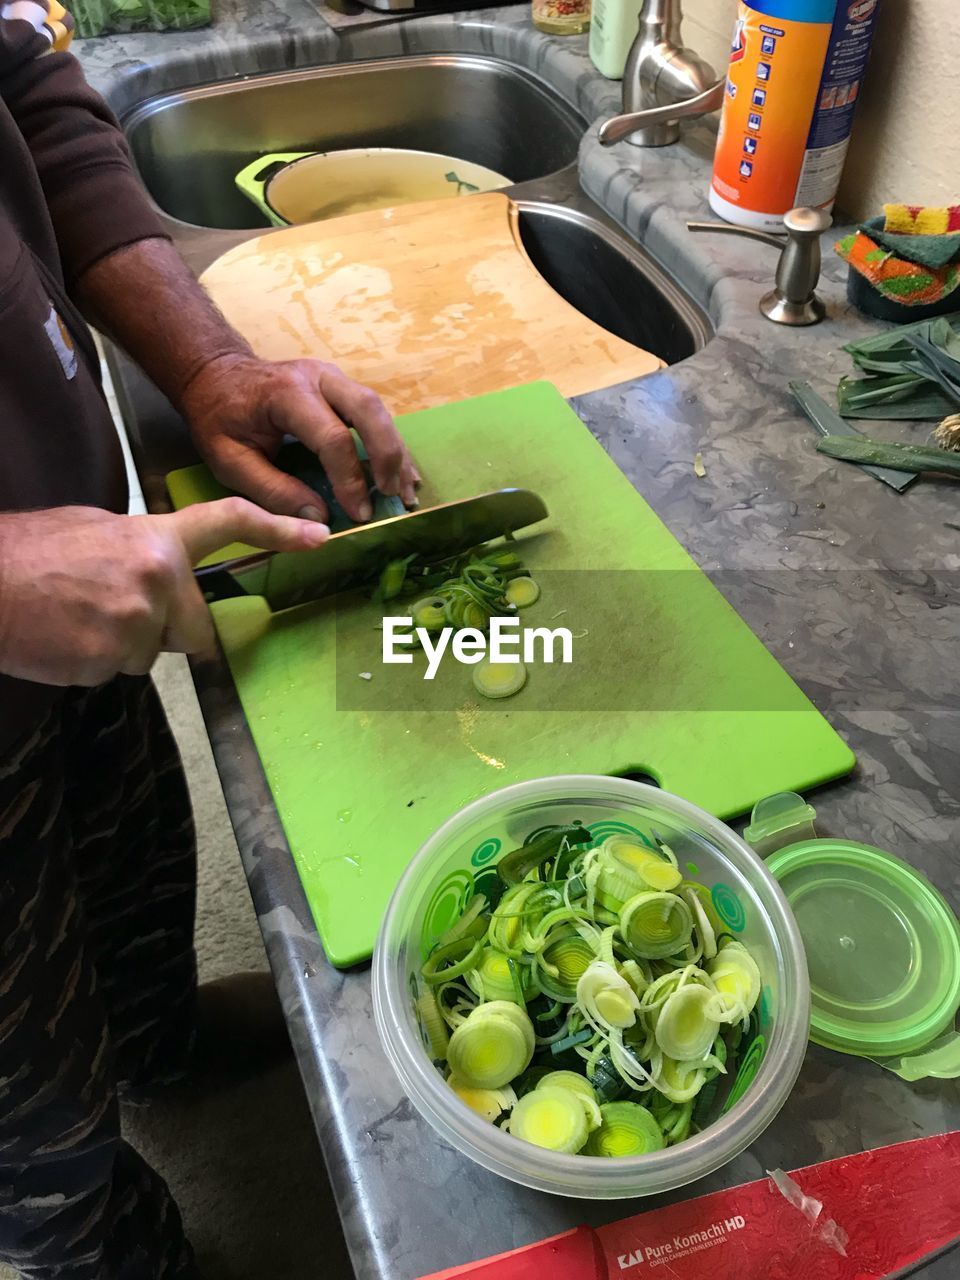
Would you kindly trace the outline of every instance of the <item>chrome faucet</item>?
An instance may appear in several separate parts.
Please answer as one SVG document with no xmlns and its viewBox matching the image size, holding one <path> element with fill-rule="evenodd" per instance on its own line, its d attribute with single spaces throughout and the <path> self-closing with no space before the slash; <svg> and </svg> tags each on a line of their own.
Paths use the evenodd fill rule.
<svg viewBox="0 0 960 1280">
<path fill-rule="evenodd" d="M 681 0 L 645 0 L 639 16 L 639 29 L 628 55 L 623 80 L 623 114 L 606 121 L 601 127 L 598 139 L 606 147 L 626 138 L 632 144 L 645 147 L 658 147 L 675 143 L 680 137 L 680 118 L 705 115 L 722 107 L 726 80 L 718 77 L 714 69 L 692 50 L 682 45 L 680 30 L 682 21 Z"/>
</svg>

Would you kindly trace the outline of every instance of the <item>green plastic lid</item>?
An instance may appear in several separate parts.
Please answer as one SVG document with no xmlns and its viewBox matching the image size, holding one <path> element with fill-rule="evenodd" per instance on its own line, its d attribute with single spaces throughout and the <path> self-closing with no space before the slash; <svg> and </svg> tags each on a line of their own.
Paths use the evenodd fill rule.
<svg viewBox="0 0 960 1280">
<path fill-rule="evenodd" d="M 820 1045 L 854 1055 L 882 1059 L 912 1054 L 931 1045 L 953 1022 L 960 1003 L 960 931 L 955 914 L 942 895 L 915 869 L 889 853 L 869 846 L 842 840 L 816 839 L 791 845 L 770 858 L 767 865 L 782 887 L 797 920 L 807 954 L 812 1000 L 811 1039 Z"/>
</svg>

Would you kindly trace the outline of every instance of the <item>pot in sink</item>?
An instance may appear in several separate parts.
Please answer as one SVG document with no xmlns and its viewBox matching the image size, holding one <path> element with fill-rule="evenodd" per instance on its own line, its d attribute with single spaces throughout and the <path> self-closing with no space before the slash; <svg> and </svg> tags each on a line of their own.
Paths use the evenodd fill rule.
<svg viewBox="0 0 960 1280">
<path fill-rule="evenodd" d="M 510 179 L 484 166 L 438 153 L 392 148 L 358 148 L 323 152 L 272 153 L 260 157 L 243 168 L 235 177 L 236 186 L 275 226 L 298 225 L 367 210 L 468 195 L 475 192 L 495 190 L 510 185 Z"/>
</svg>

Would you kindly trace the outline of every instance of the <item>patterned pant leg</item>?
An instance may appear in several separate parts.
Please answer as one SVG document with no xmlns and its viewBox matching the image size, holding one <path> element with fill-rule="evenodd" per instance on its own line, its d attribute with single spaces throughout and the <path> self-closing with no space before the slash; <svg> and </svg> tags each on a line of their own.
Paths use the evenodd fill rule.
<svg viewBox="0 0 960 1280">
<path fill-rule="evenodd" d="M 87 920 L 87 935 L 107 1012 L 119 1081 L 133 1089 L 178 1079 L 185 1071 L 195 1025 L 196 963 L 193 941 L 196 895 L 196 846 L 192 812 L 178 750 L 154 687 L 148 679 L 120 677 L 90 696 L 72 703 L 65 713 L 66 801 L 73 836 L 74 860 Z"/>
<path fill-rule="evenodd" d="M 0 761 L 0 1259 L 34 1280 L 195 1280 L 196 1272 L 177 1210 L 163 1181 L 120 1136 L 114 1058 L 105 1003 L 99 991 L 93 949 L 88 944 L 84 902 L 77 881 L 71 817 L 65 802 L 66 742 L 63 719 L 71 713 L 57 709 L 31 736 Z M 101 758 L 99 767 L 121 769 L 123 761 Z M 89 710 L 102 691 L 81 696 Z M 98 753 L 90 743 L 91 764 Z"/>
</svg>

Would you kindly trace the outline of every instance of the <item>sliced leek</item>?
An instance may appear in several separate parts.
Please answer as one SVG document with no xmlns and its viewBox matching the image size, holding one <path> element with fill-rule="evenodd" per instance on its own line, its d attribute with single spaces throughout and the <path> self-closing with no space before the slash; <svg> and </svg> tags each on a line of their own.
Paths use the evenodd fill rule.
<svg viewBox="0 0 960 1280">
<path fill-rule="evenodd" d="M 447 1061 L 453 1075 L 470 1088 L 497 1089 L 504 1087 L 525 1070 L 531 1061 L 535 1045 L 535 1034 L 529 1018 L 513 1003 L 495 1001 L 479 1005 L 452 1034 L 447 1052 Z"/>
<path fill-rule="evenodd" d="M 626 944 L 636 955 L 651 959 L 661 959 L 678 954 L 689 943 L 693 928 L 693 918 L 689 905 L 673 893 L 649 891 L 640 893 L 628 900 L 621 909 L 619 918 L 621 934 Z"/>
<path fill-rule="evenodd" d="M 581 1098 L 570 1089 L 553 1087 L 543 1088 L 539 1087 L 522 1097 L 514 1108 L 507 1124 L 510 1133 L 515 1137 L 537 1146 L 558 1152 L 573 1154 L 579 1152 L 588 1139 L 589 1129 L 586 1112 Z"/>
<path fill-rule="evenodd" d="M 540 596 L 540 587 L 534 579 L 522 576 L 514 577 L 508 584 L 505 592 L 506 602 L 520 609 L 528 607 L 536 602 Z"/>
<path fill-rule="evenodd" d="M 437 946 L 422 968 L 422 976 L 427 983 L 435 985 L 454 979 L 474 968 L 482 950 L 482 941 L 468 935 Z"/>
<path fill-rule="evenodd" d="M 467 984 L 485 1001 L 509 1001 L 522 1005 L 526 1005 L 526 994 L 518 981 L 515 962 L 508 955 L 487 945 L 482 951 L 476 966 L 466 977 Z"/>
<path fill-rule="evenodd" d="M 655 1035 L 657 1044 L 665 1055 L 683 1061 L 700 1060 L 706 1055 L 716 1038 L 724 1008 L 716 993 L 701 985 L 689 984 L 675 991 L 666 1001 L 656 1022 Z"/>
<path fill-rule="evenodd" d="M 693 1120 L 694 1100 L 681 1104 L 674 1103 L 659 1093 L 651 1103 L 650 1109 L 656 1118 L 667 1145 L 672 1146 L 684 1141 L 689 1135 Z"/>
<path fill-rule="evenodd" d="M 644 1155 L 663 1149 L 666 1144 L 664 1136 L 657 1121 L 647 1108 L 637 1103 L 624 1101 L 607 1103 L 600 1107 L 601 1125 L 588 1136 L 584 1154 L 614 1158 L 626 1158 Z"/>
<path fill-rule="evenodd" d="M 675 864 L 666 857 L 661 856 L 630 836 L 617 834 L 607 838 L 599 850 L 598 864 L 600 869 L 596 887 L 597 899 L 604 908 L 618 912 L 626 901 L 645 890 L 671 891 L 681 883 L 682 877 Z"/>
<path fill-rule="evenodd" d="M 716 956 L 718 950 L 715 932 L 702 903 L 699 894 L 693 889 L 687 889 L 685 896 L 692 910 L 694 921 L 694 927 L 699 935 L 703 958 L 709 960 Z"/>
<path fill-rule="evenodd" d="M 503 857 L 497 866 L 498 874 L 509 885 L 518 884 L 544 863 L 552 859 L 558 859 L 575 846 L 590 843 L 591 839 L 589 831 L 583 826 L 573 824 L 550 829 Z"/>
<path fill-rule="evenodd" d="M 445 604 L 443 598 L 435 596 L 424 598 L 414 603 L 411 607 L 411 614 L 414 628 L 422 628 L 432 633 L 439 631 L 446 625 Z"/>
<path fill-rule="evenodd" d="M 579 980 L 590 965 L 597 957 L 596 947 L 590 940 L 571 928 L 565 928 L 550 935 L 540 955 L 543 971 L 539 977 L 539 984 L 543 992 L 559 1002 L 573 1004 L 576 1000 Z"/>
<path fill-rule="evenodd" d="M 601 1124 L 601 1116 L 596 1092 L 586 1077 L 572 1071 L 556 1071 L 549 1073 L 540 1080 L 537 1086 L 538 1090 L 549 1088 L 564 1088 L 574 1093 L 578 1098 L 584 1111 L 588 1129 L 591 1131 Z"/>
<path fill-rule="evenodd" d="M 527 679 L 527 669 L 521 661 L 511 662 L 494 662 L 486 657 L 473 668 L 472 680 L 475 688 L 484 697 L 495 700 L 511 697 L 522 689 Z M 465 620 L 463 625 L 476 627 L 478 623 Z"/>
<path fill-rule="evenodd" d="M 587 1020 L 594 1028 L 602 1033 L 633 1026 L 641 1003 L 635 991 L 613 966 L 599 960 L 591 963 L 581 976 L 577 986 L 577 1005 Z"/>
<path fill-rule="evenodd" d="M 682 1104 L 691 1101 L 698 1095 L 706 1080 L 706 1074 L 703 1068 L 694 1063 L 682 1062 L 664 1056 L 659 1063 L 654 1085 L 658 1091 L 674 1103 Z"/>
<path fill-rule="evenodd" d="M 428 987 L 417 999 L 416 1008 L 422 1030 L 426 1038 L 431 1057 L 435 1060 L 445 1060 L 450 1034 L 435 994 Z"/>
<path fill-rule="evenodd" d="M 517 553 L 500 548 L 492 551 L 481 547 L 441 559 L 428 561 L 414 554 L 386 563 L 381 572 L 374 598 L 385 603 L 405 594 L 420 596 L 410 607 L 414 627 L 436 634 L 445 627 L 470 628 L 487 632 L 492 618 L 532 606 L 540 597 L 540 586 L 525 572 Z M 489 698 L 505 698 L 517 693 L 526 682 L 526 670 L 522 664 L 490 664 L 485 662 L 473 669 L 473 682 L 478 692 Z"/>
<path fill-rule="evenodd" d="M 596 1103 L 597 1099 L 596 1091 L 587 1078 L 574 1071 L 566 1070 L 557 1070 L 548 1073 L 539 1080 L 537 1087 L 562 1087 L 571 1089 Z"/>
<path fill-rule="evenodd" d="M 511 1110 L 517 1105 L 517 1095 L 510 1085 L 497 1089 L 480 1089 L 467 1085 L 455 1075 L 451 1075 L 447 1082 L 452 1091 L 472 1110 L 490 1123 L 494 1123 L 502 1114 Z"/>
<path fill-rule="evenodd" d="M 748 1017 L 759 999 L 761 987 L 761 975 L 755 960 L 743 945 L 737 942 L 729 942 L 722 948 L 708 966 L 708 971 L 730 1021 L 742 1021 Z"/>
<path fill-rule="evenodd" d="M 540 828 L 499 860 L 496 875 L 482 862 L 483 893 L 470 896 L 458 919 L 431 945 L 412 995 L 426 1050 L 464 1104 L 511 1136 L 556 1151 L 618 1158 L 675 1145 L 711 1123 L 737 1072 L 737 1055 L 748 1046 L 749 1029 L 757 1027 L 762 974 L 749 948 L 724 930 L 707 887 L 682 876 L 676 855 L 653 830 L 644 838 L 624 832 L 595 837 L 576 820 L 566 826 Z M 462 615 L 471 602 L 482 606 L 496 587 L 494 569 L 477 562 L 444 599 Z M 419 593 L 436 589 L 435 582 L 417 583 Z"/>
</svg>

